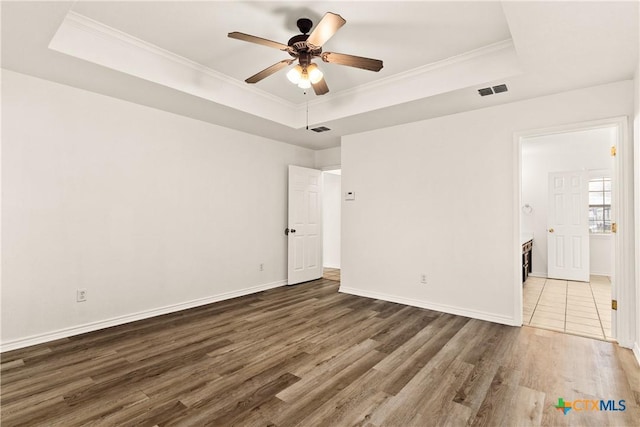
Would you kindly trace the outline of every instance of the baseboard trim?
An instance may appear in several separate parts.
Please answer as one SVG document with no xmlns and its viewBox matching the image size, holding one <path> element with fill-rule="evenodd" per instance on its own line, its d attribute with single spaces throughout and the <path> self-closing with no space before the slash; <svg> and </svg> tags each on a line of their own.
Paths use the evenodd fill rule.
<svg viewBox="0 0 640 427">
<path fill-rule="evenodd" d="M 459 307 L 442 304 L 434 303 L 382 293 L 343 286 L 340 286 L 340 292 L 364 297 L 402 304 L 466 317 L 512 326 L 521 326 L 521 324 L 517 323 L 513 317 L 502 316 L 491 313 L 467 309 Z"/>
<path fill-rule="evenodd" d="M 528 274 L 532 277 L 543 278 L 547 278 L 547 277 L 546 273 L 534 272 Z M 604 276 L 611 277 L 611 272 L 607 273 L 597 272 L 590 272 L 590 275 Z"/>
<path fill-rule="evenodd" d="M 590 275 L 594 275 L 601 276 L 611 277 L 612 275 L 612 273 L 610 272 L 606 273 L 600 272 L 590 272 Z"/>
<path fill-rule="evenodd" d="M 102 329 L 162 315 L 176 312 L 246 295 L 251 294 L 286 285 L 288 280 L 283 280 L 237 290 L 176 304 L 116 317 L 112 318 L 57 330 L 45 333 L 0 343 L 0 353 L 73 336 Z"/>
</svg>

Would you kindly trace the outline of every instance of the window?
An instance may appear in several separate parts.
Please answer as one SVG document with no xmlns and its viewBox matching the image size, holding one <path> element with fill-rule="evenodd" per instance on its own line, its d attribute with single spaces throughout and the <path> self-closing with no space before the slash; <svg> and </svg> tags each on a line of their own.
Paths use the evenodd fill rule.
<svg viewBox="0 0 640 427">
<path fill-rule="evenodd" d="M 611 178 L 603 177 L 589 180 L 589 227 L 591 233 L 611 233 Z"/>
</svg>

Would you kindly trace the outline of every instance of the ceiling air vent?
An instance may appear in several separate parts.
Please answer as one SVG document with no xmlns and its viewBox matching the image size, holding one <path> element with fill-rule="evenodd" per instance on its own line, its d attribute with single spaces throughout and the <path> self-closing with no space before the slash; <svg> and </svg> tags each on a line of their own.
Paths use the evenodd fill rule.
<svg viewBox="0 0 640 427">
<path fill-rule="evenodd" d="M 506 85 L 507 84 L 502 84 L 496 86 L 479 89 L 478 91 L 481 96 L 485 96 L 509 91 Z"/>
<path fill-rule="evenodd" d="M 506 84 L 500 84 L 502 85 L 493 86 L 493 90 L 495 94 L 500 93 L 508 91 Z"/>
<path fill-rule="evenodd" d="M 321 127 L 312 128 L 311 130 L 318 133 L 329 131 L 332 130 L 324 126 L 319 126 Z"/>
</svg>

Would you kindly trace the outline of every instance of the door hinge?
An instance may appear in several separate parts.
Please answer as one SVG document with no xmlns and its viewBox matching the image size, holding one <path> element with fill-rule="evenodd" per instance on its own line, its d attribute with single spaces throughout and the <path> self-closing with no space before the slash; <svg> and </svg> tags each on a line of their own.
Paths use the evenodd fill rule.
<svg viewBox="0 0 640 427">
<path fill-rule="evenodd" d="M 610 152 L 612 157 L 616 156 L 617 152 L 617 149 L 615 145 L 613 146 L 611 146 Z"/>
<path fill-rule="evenodd" d="M 613 222 L 611 225 L 611 232 L 613 233 L 617 233 L 617 223 Z"/>
<path fill-rule="evenodd" d="M 613 310 L 617 310 L 617 300 L 611 300 L 611 309 Z"/>
</svg>

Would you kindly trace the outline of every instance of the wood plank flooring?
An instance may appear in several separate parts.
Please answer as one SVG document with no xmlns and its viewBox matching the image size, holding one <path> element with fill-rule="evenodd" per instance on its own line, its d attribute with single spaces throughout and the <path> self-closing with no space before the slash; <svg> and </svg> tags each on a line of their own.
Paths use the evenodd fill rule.
<svg viewBox="0 0 640 427">
<path fill-rule="evenodd" d="M 515 328 L 387 302 L 338 293 L 337 281 L 320 280 L 299 285 L 281 288 L 1 354 L 1 426 L 70 426 L 83 425 L 208 426 L 407 426 L 472 425 L 495 426 L 555 425 L 634 426 L 640 422 L 640 372 L 631 352 L 612 343 L 525 327 Z M 559 398 L 569 401 L 580 399 L 626 400 L 626 411 L 570 411 L 565 415 L 555 408 Z"/>
</svg>

